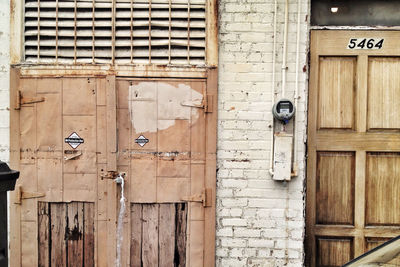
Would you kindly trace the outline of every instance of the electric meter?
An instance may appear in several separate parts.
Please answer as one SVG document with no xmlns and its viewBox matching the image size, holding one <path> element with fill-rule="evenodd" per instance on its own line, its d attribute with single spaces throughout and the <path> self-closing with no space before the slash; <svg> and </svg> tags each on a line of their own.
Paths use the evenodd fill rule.
<svg viewBox="0 0 400 267">
<path fill-rule="evenodd" d="M 295 112 L 295 108 L 293 104 L 290 100 L 286 99 L 281 99 L 275 103 L 272 110 L 274 118 L 285 123 L 285 124 L 289 122 L 289 120 L 293 117 Z"/>
</svg>

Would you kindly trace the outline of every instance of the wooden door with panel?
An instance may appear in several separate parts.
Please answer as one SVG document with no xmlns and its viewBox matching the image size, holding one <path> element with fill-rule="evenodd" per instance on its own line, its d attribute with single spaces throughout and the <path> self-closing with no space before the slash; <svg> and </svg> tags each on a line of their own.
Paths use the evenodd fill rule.
<svg viewBox="0 0 400 267">
<path fill-rule="evenodd" d="M 214 253 L 207 254 L 206 244 L 213 247 L 214 240 L 213 235 L 214 228 L 215 196 L 215 113 L 211 112 L 210 93 L 215 95 L 215 90 L 206 79 L 122 79 L 117 79 L 118 107 L 117 115 L 118 141 L 118 169 L 127 173 L 126 191 L 129 205 L 126 219 L 127 223 L 124 230 L 129 239 L 124 239 L 124 264 L 132 266 L 212 266 L 214 262 Z M 206 168 L 214 168 L 213 172 Z"/>
<path fill-rule="evenodd" d="M 307 179 L 307 226 L 306 230 L 307 266 L 340 266 L 381 242 L 400 234 L 400 207 L 398 203 L 400 188 L 400 125 L 398 119 L 400 115 L 400 49 L 398 45 L 400 33 L 395 31 L 311 31 L 311 67 L 310 71 Z"/>
<path fill-rule="evenodd" d="M 106 95 L 108 78 L 82 78 L 20 77 L 17 70 L 13 69 L 11 91 L 11 120 L 17 122 L 11 126 L 11 164 L 21 169 L 21 177 L 18 181 L 17 188 L 12 197 L 11 216 L 10 262 L 12 266 L 97 266 L 110 266 L 115 256 L 104 244 L 113 244 L 115 232 L 115 196 L 108 195 L 114 185 L 110 180 L 100 178 L 100 170 L 107 167 L 107 122 L 106 118 L 107 110 Z"/>
</svg>

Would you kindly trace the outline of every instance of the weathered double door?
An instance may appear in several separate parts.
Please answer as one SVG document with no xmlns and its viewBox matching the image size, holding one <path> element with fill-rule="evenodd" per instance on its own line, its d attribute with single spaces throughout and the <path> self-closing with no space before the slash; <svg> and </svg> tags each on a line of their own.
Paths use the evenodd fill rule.
<svg viewBox="0 0 400 267">
<path fill-rule="evenodd" d="M 22 172 L 11 200 L 11 266 L 115 266 L 117 257 L 117 222 L 120 205 L 121 187 L 113 179 L 119 174 L 123 175 L 125 182 L 126 209 L 122 224 L 121 266 L 212 266 L 214 262 L 216 112 L 213 108 L 216 90 L 214 73 L 202 79 L 150 79 L 118 78 L 114 76 L 92 77 L 71 77 L 21 76 L 18 70 L 12 69 L 11 114 L 11 164 Z"/>
<path fill-rule="evenodd" d="M 395 31 L 311 31 L 311 60 L 309 102 L 307 204 L 307 266 L 339 266 L 391 238 L 400 234 L 400 46 L 400 33 Z"/>
</svg>

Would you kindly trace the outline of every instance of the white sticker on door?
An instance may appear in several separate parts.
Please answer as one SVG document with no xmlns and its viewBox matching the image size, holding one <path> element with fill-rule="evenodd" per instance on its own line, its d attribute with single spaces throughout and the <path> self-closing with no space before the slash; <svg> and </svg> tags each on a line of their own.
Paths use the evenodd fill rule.
<svg viewBox="0 0 400 267">
<path fill-rule="evenodd" d="M 73 132 L 73 133 L 68 136 L 70 137 L 65 138 L 65 143 L 69 144 L 73 149 L 76 149 L 80 144 L 84 143 L 84 139 L 79 136 L 76 132 Z"/>
</svg>

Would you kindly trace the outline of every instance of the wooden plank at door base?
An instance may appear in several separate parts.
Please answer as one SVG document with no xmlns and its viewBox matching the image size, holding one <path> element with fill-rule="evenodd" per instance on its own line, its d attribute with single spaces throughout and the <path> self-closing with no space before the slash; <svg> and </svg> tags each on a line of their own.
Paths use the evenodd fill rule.
<svg viewBox="0 0 400 267">
<path fill-rule="evenodd" d="M 176 228 L 175 232 L 176 244 L 176 250 L 177 258 L 175 259 L 175 263 L 177 267 L 184 267 L 186 266 L 186 262 L 187 234 L 187 220 L 188 222 L 187 215 L 187 204 L 183 203 L 179 203 L 177 204 L 176 205 Z"/>
<path fill-rule="evenodd" d="M 143 220 L 142 215 L 142 205 L 140 204 L 132 204 L 131 209 L 131 240 L 130 259 L 130 263 L 131 267 L 141 267 L 141 260 L 142 240 L 142 224 Z"/>
<path fill-rule="evenodd" d="M 67 253 L 66 248 L 65 232 L 66 226 L 66 203 L 59 204 L 55 203 L 50 203 L 51 220 L 51 228 L 50 226 L 51 232 L 50 232 L 52 243 L 51 241 L 51 245 L 50 252 L 51 250 L 50 260 L 51 258 L 50 265 L 53 266 L 62 267 L 66 266 L 67 261 L 66 258 Z"/>
<path fill-rule="evenodd" d="M 159 266 L 172 267 L 174 266 L 175 244 L 175 214 L 176 212 L 174 204 L 161 204 L 159 208 Z"/>
<path fill-rule="evenodd" d="M 83 202 L 73 202 L 67 205 L 67 223 L 66 234 L 65 236 L 67 240 L 67 254 L 68 266 L 83 266 Z"/>
<path fill-rule="evenodd" d="M 94 249 L 95 245 L 94 238 L 94 222 L 95 216 L 94 207 L 94 203 L 83 203 L 84 208 L 83 217 L 84 218 L 83 223 L 84 230 L 83 233 L 83 250 L 84 264 L 83 266 L 87 267 L 91 267 L 95 266 L 94 261 Z"/>
<path fill-rule="evenodd" d="M 49 214 L 50 216 L 49 209 L 49 204 L 45 202 L 38 202 L 38 246 L 39 248 L 38 263 L 40 267 L 48 267 L 50 263 L 49 261 L 50 257 L 49 252 L 49 243 L 50 239 L 49 238 L 50 227 Z"/>
<path fill-rule="evenodd" d="M 158 220 L 159 206 L 160 205 L 156 204 L 143 205 L 143 233 L 142 256 L 142 261 L 143 267 L 149 267 L 158 266 L 158 225 L 159 221 Z"/>
</svg>

